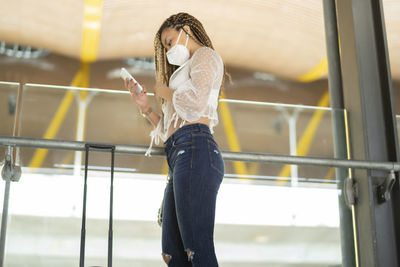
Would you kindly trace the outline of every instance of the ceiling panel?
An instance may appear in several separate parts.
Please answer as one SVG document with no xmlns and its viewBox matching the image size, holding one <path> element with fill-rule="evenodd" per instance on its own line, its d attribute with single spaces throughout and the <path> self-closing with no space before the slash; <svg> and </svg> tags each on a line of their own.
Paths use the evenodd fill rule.
<svg viewBox="0 0 400 267">
<path fill-rule="evenodd" d="M 283 78 L 295 79 L 317 66 L 325 57 L 325 40 L 321 0 L 273 0 L 268 1 L 256 0 L 199 0 L 184 1 L 172 0 L 168 1 L 152 0 L 141 1 L 125 0 L 103 0 L 99 42 L 98 47 L 98 60 L 126 57 L 153 56 L 153 39 L 156 31 L 165 18 L 172 14 L 182 11 L 188 12 L 200 20 L 213 41 L 215 48 L 222 56 L 226 64 L 233 66 L 270 73 Z M 25 0 L 16 0 L 12 1 L 0 0 L 2 8 L 0 10 L 0 41 L 23 44 L 46 49 L 71 57 L 80 58 L 82 38 L 82 27 L 85 2 L 80 0 L 39 0 L 35 1 Z M 392 75 L 396 79 L 400 79 L 400 15 L 400 0 L 383 0 Z"/>
</svg>

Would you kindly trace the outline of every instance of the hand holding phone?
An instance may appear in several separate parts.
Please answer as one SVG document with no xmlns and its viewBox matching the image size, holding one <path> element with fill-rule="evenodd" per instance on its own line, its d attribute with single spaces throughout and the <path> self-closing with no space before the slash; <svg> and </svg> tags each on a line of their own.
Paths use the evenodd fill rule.
<svg viewBox="0 0 400 267">
<path fill-rule="evenodd" d="M 142 86 L 138 83 L 137 82 L 133 77 L 125 68 L 121 68 L 121 70 L 120 74 L 121 78 L 125 81 L 128 77 L 128 79 L 132 79 L 134 83 L 137 83 L 136 92 L 136 93 L 140 94 L 139 93 L 143 92 L 143 90 Z"/>
</svg>

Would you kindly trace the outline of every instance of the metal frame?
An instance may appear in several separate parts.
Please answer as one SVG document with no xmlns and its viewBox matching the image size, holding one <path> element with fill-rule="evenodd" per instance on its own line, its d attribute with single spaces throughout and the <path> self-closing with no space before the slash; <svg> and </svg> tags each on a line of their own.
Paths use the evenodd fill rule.
<svg viewBox="0 0 400 267">
<path fill-rule="evenodd" d="M 343 93 L 339 44 L 336 11 L 336 3 L 332 0 L 323 0 L 324 23 L 325 29 L 326 44 L 328 65 L 328 79 L 330 98 L 330 105 L 332 109 L 344 109 Z M 345 208 L 349 201 L 345 199 L 345 194 L 339 194 L 338 198 L 340 217 L 340 232 L 342 259 L 342 263 L 343 267 L 352 267 L 357 265 L 356 260 L 355 239 L 353 227 L 353 218 L 352 209 Z M 334 111 L 332 114 L 332 124 L 334 144 L 334 157 L 338 159 L 347 159 L 348 157 L 346 134 L 346 125 L 344 117 L 342 114 Z M 343 168 L 336 168 L 336 177 L 338 181 L 338 188 L 344 188 L 345 183 L 350 185 L 351 193 L 353 189 L 353 183 L 346 183 L 345 177 L 348 177 L 348 170 Z M 353 202 L 355 201 L 353 197 Z"/>
<path fill-rule="evenodd" d="M 399 161 L 398 143 L 393 101 L 393 96 L 383 11 L 382 0 L 336 0 L 338 25 L 340 43 L 344 106 L 349 115 L 349 130 L 351 158 L 359 160 L 373 160 L 395 162 Z M 359 196 L 358 200 L 353 206 L 357 245 L 356 250 L 358 254 L 357 259 L 360 266 L 394 267 L 399 265 L 400 218 L 398 210 L 400 209 L 400 191 L 398 182 L 394 187 L 392 194 L 382 195 L 381 188 L 392 188 L 395 177 L 387 178 L 386 173 L 376 170 L 355 170 L 353 175 Z"/>
</svg>

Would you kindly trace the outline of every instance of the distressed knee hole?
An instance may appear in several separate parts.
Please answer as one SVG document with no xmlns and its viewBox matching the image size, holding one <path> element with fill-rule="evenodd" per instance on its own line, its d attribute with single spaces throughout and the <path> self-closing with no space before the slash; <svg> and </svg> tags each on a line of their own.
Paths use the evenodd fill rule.
<svg viewBox="0 0 400 267">
<path fill-rule="evenodd" d="M 186 252 L 188 256 L 188 261 L 192 261 L 194 256 L 195 252 L 189 249 L 187 249 Z"/>
<path fill-rule="evenodd" d="M 171 255 L 166 254 L 162 254 L 163 259 L 166 264 L 168 265 L 172 257 Z"/>
</svg>

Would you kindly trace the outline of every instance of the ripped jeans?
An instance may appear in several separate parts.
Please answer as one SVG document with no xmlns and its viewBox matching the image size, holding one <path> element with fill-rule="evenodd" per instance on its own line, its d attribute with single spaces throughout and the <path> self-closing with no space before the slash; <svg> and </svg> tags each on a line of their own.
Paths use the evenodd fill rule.
<svg viewBox="0 0 400 267">
<path fill-rule="evenodd" d="M 219 149 L 208 127 L 203 124 L 190 124 L 179 129 L 164 142 L 169 170 L 169 180 L 165 189 L 162 224 L 162 254 L 169 266 L 183 267 L 187 266 L 200 267 L 218 267 L 214 246 L 214 231 L 216 200 L 218 191 L 224 175 L 224 163 Z"/>
</svg>

